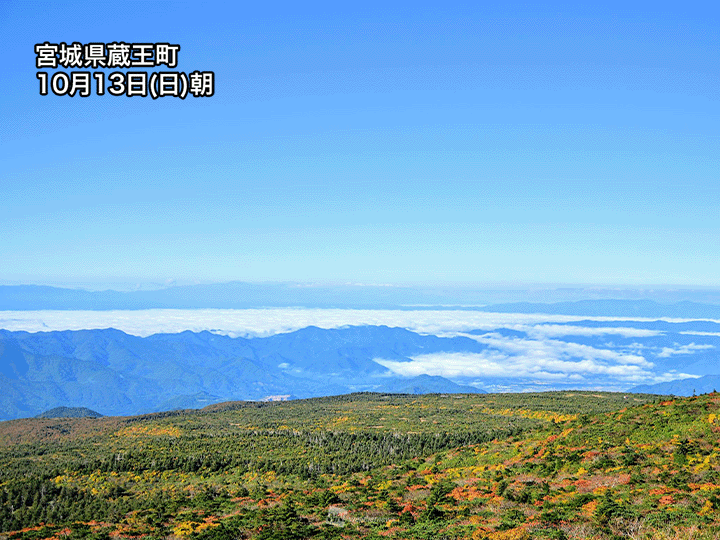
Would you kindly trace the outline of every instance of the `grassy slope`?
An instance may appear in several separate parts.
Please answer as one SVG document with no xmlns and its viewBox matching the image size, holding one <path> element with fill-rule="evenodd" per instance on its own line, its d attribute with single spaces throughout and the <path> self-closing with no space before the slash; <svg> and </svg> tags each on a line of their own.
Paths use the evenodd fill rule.
<svg viewBox="0 0 720 540">
<path fill-rule="evenodd" d="M 77 419 L 30 419 L 0 423 L 0 523 L 9 538 L 136 536 L 218 538 L 336 538 L 347 537 L 432 538 L 716 538 L 720 532 L 720 460 L 718 413 L 720 395 L 662 401 L 656 396 L 577 392 L 530 394 L 396 396 L 367 394 L 267 404 L 237 403 L 214 405 L 204 410 L 123 418 Z M 334 524 L 326 523 L 328 508 L 335 508 Z"/>
</svg>

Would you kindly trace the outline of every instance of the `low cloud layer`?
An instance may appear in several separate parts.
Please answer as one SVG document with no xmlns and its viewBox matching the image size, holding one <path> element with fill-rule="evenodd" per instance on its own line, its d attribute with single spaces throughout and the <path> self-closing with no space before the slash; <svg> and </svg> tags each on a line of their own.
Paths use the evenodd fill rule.
<svg viewBox="0 0 720 540">
<path fill-rule="evenodd" d="M 666 373 L 658 374 L 653 371 L 654 365 L 642 356 L 631 352 L 597 348 L 580 344 L 549 339 L 545 340 L 510 338 L 494 333 L 479 336 L 468 336 L 488 346 L 488 350 L 481 353 L 438 353 L 416 356 L 409 362 L 375 359 L 379 363 L 399 374 L 409 376 L 424 374 L 436 375 L 452 378 L 528 378 L 544 380 L 589 380 L 598 378 L 631 384 L 663 381 L 690 377 L 684 373 Z"/>
<path fill-rule="evenodd" d="M 699 344 L 691 343 L 684 345 L 677 345 L 673 348 L 667 347 L 662 348 L 661 352 L 656 356 L 659 358 L 668 358 L 674 355 L 685 355 L 692 354 L 699 351 L 714 349 L 714 345 L 708 344 Z"/>
<path fill-rule="evenodd" d="M 416 356 L 406 362 L 379 358 L 378 362 L 396 373 L 407 376 L 438 375 L 466 383 L 483 380 L 531 380 L 551 388 L 555 384 L 573 384 L 611 389 L 625 388 L 636 384 L 662 382 L 696 376 L 667 363 L 675 357 L 713 350 L 719 333 L 707 332 L 703 326 L 694 331 L 686 325 L 681 333 L 695 336 L 692 343 L 658 344 L 657 339 L 664 339 L 665 331 L 634 327 L 634 323 L 645 319 L 480 312 L 471 310 L 375 310 L 270 308 L 234 310 L 210 309 L 186 310 L 164 309 L 128 311 L 42 311 L 0 312 L 0 329 L 38 331 L 114 328 L 139 336 L 205 330 L 234 337 L 267 336 L 313 326 L 328 329 L 346 326 L 377 325 L 406 328 L 419 333 L 448 337 L 461 336 L 475 340 L 486 348 L 483 352 L 440 352 Z M 632 344 L 614 345 L 617 338 L 634 340 Z M 604 326 L 583 325 L 582 320 L 608 324 Z M 650 359 L 665 363 L 661 371 Z M 686 320 L 664 319 L 668 322 L 693 322 Z"/>
<path fill-rule="evenodd" d="M 649 369 L 638 365 L 618 364 L 598 359 L 574 359 L 567 357 L 554 358 L 540 354 L 516 355 L 507 355 L 497 351 L 489 351 L 485 353 L 438 353 L 416 356 L 409 362 L 393 361 L 382 359 L 375 360 L 398 374 L 409 377 L 425 374 L 442 376 L 453 379 L 464 378 L 486 379 L 491 378 L 527 378 L 544 380 L 591 381 L 601 377 L 604 382 L 613 381 L 629 384 L 651 383 L 693 377 L 689 374 L 673 372 L 656 374 Z"/>
<path fill-rule="evenodd" d="M 311 325 L 323 328 L 336 328 L 349 325 L 381 325 L 406 328 L 420 333 L 433 334 L 464 332 L 477 329 L 490 331 L 500 328 L 507 328 L 545 336 L 617 334 L 641 337 L 651 335 L 653 331 L 633 328 L 595 328 L 557 324 L 579 322 L 584 320 L 613 322 L 620 321 L 647 321 L 655 319 L 572 316 L 536 314 L 494 313 L 466 310 L 363 310 L 341 309 L 269 308 L 265 309 L 168 309 L 89 311 L 0 311 L 0 328 L 10 330 L 41 331 L 115 328 L 134 335 L 146 336 L 158 333 L 176 333 L 188 330 L 197 332 L 205 330 L 233 336 L 264 336 L 297 330 Z M 661 319 L 670 322 L 685 322 L 689 319 Z"/>
<path fill-rule="evenodd" d="M 628 338 L 635 337 L 650 337 L 662 334 L 660 331 L 629 327 L 590 327 L 567 325 L 540 324 L 523 328 L 531 337 L 550 337 L 573 336 L 582 336 L 586 337 L 608 335 L 617 335 Z"/>
</svg>

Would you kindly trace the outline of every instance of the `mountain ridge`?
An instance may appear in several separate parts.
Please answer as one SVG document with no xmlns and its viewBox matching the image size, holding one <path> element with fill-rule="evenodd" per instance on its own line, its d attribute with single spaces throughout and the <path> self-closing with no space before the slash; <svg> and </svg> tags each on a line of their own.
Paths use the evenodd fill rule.
<svg viewBox="0 0 720 540">
<path fill-rule="evenodd" d="M 375 357 L 410 362 L 410 356 L 436 351 L 453 350 L 479 352 L 485 347 L 467 336 L 450 338 L 420 335 L 403 328 L 377 327 L 348 327 L 328 330 L 311 327 L 263 338 L 233 338 L 208 332 L 153 335 L 145 338 L 128 334 L 115 329 L 41 332 L 35 333 L 0 330 L 0 419 L 31 416 L 56 406 L 80 406 L 122 415 L 186 407 L 236 399 L 259 400 L 276 395 L 307 397 L 363 391 L 442 392 L 483 392 L 475 388 L 456 384 L 442 377 L 402 377 L 376 362 Z"/>
<path fill-rule="evenodd" d="M 695 378 L 689 378 L 647 385 L 640 385 L 632 387 L 631 392 L 661 394 L 688 397 L 695 395 L 713 393 L 720 387 L 720 375 L 716 374 L 710 374 Z"/>
</svg>

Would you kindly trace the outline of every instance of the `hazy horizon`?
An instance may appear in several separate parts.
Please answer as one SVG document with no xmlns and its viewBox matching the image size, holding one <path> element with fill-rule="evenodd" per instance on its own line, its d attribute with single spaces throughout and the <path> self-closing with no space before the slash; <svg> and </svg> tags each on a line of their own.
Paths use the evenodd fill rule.
<svg viewBox="0 0 720 540">
<path fill-rule="evenodd" d="M 234 282 L 193 284 L 173 283 L 150 285 L 107 284 L 95 287 L 84 284 L 0 284 L 0 310 L 107 310 L 173 308 L 177 309 L 290 307 L 366 309 L 467 309 L 513 311 L 515 304 L 521 313 L 528 309 L 541 312 L 544 304 L 554 313 L 620 316 L 631 314 L 661 317 L 720 317 L 716 309 L 720 302 L 720 288 L 668 286 L 619 287 L 524 284 L 486 286 L 452 285 L 425 285 L 365 284 L 354 283 L 250 282 Z M 647 301 L 657 305 L 654 309 Z"/>
<path fill-rule="evenodd" d="M 148 278 L 138 279 L 118 277 L 109 277 L 81 280 L 41 277 L 43 278 L 11 279 L 0 278 L 0 286 L 41 286 L 93 291 L 109 291 L 128 292 L 140 290 L 153 290 L 200 285 L 221 285 L 233 283 L 246 283 L 252 285 L 291 285 L 303 287 L 382 287 L 409 288 L 429 288 L 440 287 L 456 290 L 460 289 L 479 290 L 517 290 L 521 291 L 548 290 L 627 291 L 647 291 L 648 293 L 656 291 L 720 291 L 720 285 L 711 285 L 650 282 L 643 283 L 621 282 L 610 283 L 600 282 L 542 282 L 536 281 L 492 282 L 465 282 L 425 281 L 361 282 L 349 280 L 340 280 L 244 279 L 204 279 L 156 279 Z"/>
</svg>

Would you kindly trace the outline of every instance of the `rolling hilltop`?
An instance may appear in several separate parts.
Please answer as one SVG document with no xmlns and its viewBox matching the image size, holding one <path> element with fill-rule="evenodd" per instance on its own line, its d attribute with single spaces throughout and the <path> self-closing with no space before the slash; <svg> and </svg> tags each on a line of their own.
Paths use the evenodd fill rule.
<svg viewBox="0 0 720 540">
<path fill-rule="evenodd" d="M 96 418 L 104 416 L 101 414 L 84 407 L 57 407 L 37 415 L 37 418 L 80 418 L 89 417 Z"/>
<path fill-rule="evenodd" d="M 321 538 L 470 538 L 479 539 L 580 538 L 711 539 L 720 535 L 720 397 L 714 394 L 670 400 L 659 396 L 580 392 L 552 392 L 537 394 L 433 395 L 426 396 L 365 394 L 271 403 L 234 402 L 211 405 L 202 410 L 165 412 L 137 417 L 26 419 L 0 423 L 0 524 L 6 538 L 91 538 L 124 537 L 220 539 Z"/>
</svg>

